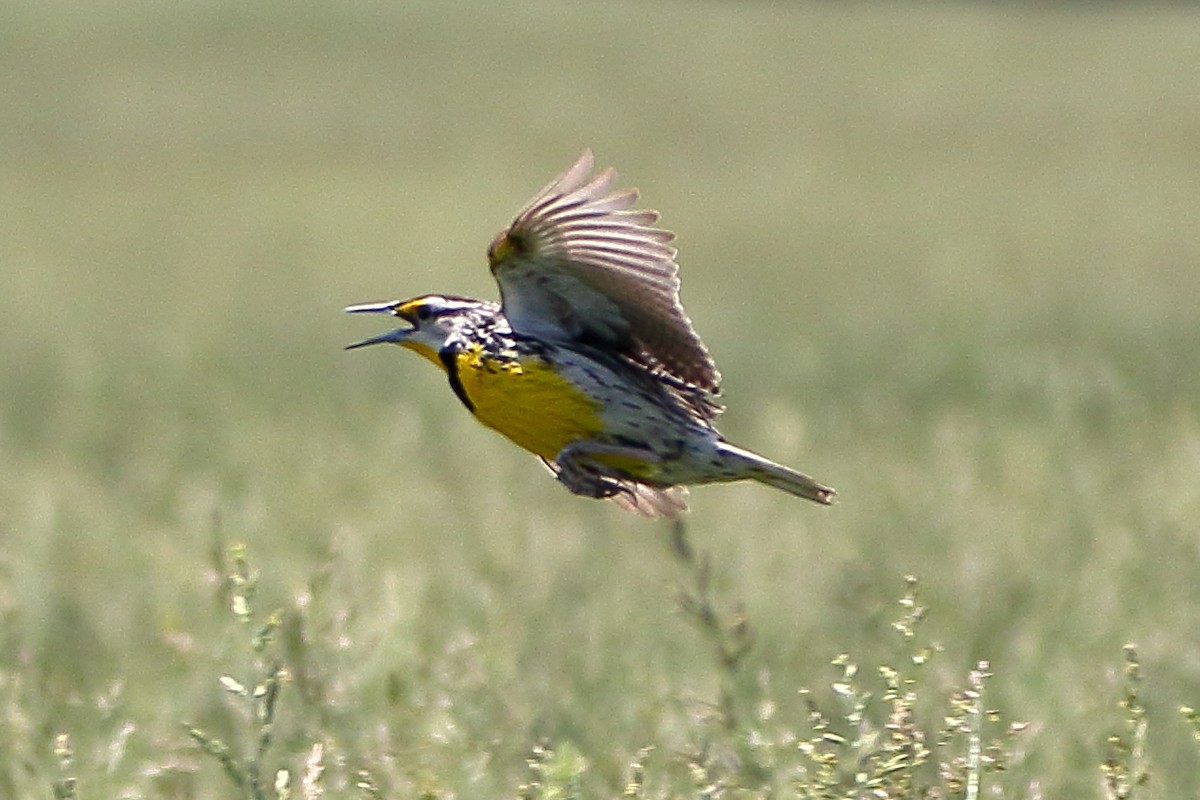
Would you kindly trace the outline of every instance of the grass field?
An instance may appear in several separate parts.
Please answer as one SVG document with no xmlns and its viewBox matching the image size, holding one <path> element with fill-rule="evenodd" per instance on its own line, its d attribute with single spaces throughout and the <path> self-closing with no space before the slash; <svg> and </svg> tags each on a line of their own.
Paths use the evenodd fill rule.
<svg viewBox="0 0 1200 800">
<path fill-rule="evenodd" d="M 304 796 L 587 797 L 640 796 L 801 796 L 817 779 L 799 741 L 813 738 L 803 687 L 847 740 L 836 796 L 867 796 L 851 785 L 870 737 L 855 737 L 853 695 L 830 662 L 844 652 L 862 668 L 850 684 L 874 693 L 861 734 L 911 707 L 916 723 L 891 730 L 906 747 L 957 714 L 969 735 L 988 715 L 953 700 L 980 659 L 992 666 L 981 706 L 1028 726 L 1008 744 L 1009 770 L 985 776 L 984 797 L 1105 797 L 1101 763 L 1150 772 L 1133 797 L 1182 798 L 1200 794 L 1200 751 L 1179 706 L 1200 703 L 1200 20 L 1186 8 L 1056 10 L 1039 6 L 738 3 L 262 3 L 105 1 L 84 7 L 55 0 L 0 8 L 0 797 L 235 797 L 216 739 L 258 766 L 268 787 L 277 769 L 325 771 Z M 339 313 L 345 304 L 439 291 L 494 297 L 482 251 L 522 202 L 588 145 L 638 187 L 679 237 L 685 302 L 725 376 L 725 434 L 837 486 L 841 503 L 826 510 L 753 485 L 696 489 L 687 531 L 693 562 L 673 551 L 671 529 L 567 494 L 530 458 L 474 424 L 429 365 L 395 349 L 340 350 L 382 326 Z M 975 796 L 926 763 L 885 796 Z M 234 682 L 271 687 L 274 664 L 284 668 L 264 754 L 253 756 L 265 701 L 239 698 Z M 911 573 L 928 613 L 909 642 L 892 630 Z M 917 696 L 889 706 L 876 665 L 898 666 Z M 238 582 L 234 543 L 245 543 L 255 591 Z M 256 651 L 250 639 L 278 608 L 280 628 Z M 1140 684 L 1126 677 L 1125 643 L 1137 643 Z M 907 658 L 933 641 L 942 647 L 924 667 Z M 692 624 L 696 603 L 715 606 L 711 624 Z M 937 753 L 967 758 L 968 734 Z M 709 583 L 695 586 L 702 557 L 711 559 Z M 1105 743 L 1115 733 L 1145 757 Z M 182 724 L 204 731 L 206 754 Z"/>
</svg>

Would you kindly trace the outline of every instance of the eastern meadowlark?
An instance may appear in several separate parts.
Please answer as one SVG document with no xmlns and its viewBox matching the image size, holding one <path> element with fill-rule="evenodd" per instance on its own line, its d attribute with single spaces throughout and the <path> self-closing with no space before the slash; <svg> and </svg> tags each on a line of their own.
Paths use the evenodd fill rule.
<svg viewBox="0 0 1200 800">
<path fill-rule="evenodd" d="M 594 498 L 608 498 L 649 516 L 674 516 L 687 508 L 682 498 L 687 485 L 752 479 L 820 503 L 830 504 L 836 492 L 807 476 L 726 442 L 715 426 L 721 376 L 681 306 L 673 234 L 657 227 L 658 212 L 635 208 L 637 190 L 609 191 L 616 175 L 611 168 L 593 175 L 593 156 L 588 150 L 564 173 L 542 189 L 491 244 L 487 257 L 501 294 L 501 303 L 433 293 L 408 300 L 349 306 L 347 312 L 392 313 L 407 325 L 351 345 L 347 349 L 388 342 L 408 348 L 442 367 L 457 398 L 481 422 L 539 457 L 571 492 Z"/>
</svg>

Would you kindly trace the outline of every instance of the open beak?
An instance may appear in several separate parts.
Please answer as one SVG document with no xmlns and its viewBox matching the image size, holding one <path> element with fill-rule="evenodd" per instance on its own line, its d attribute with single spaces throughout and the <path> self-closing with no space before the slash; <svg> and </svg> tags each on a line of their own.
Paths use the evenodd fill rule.
<svg viewBox="0 0 1200 800">
<path fill-rule="evenodd" d="M 414 326 L 396 329 L 389 332 L 347 345 L 345 349 L 349 350 L 380 343 L 402 343 L 415 330 Z M 402 301 L 394 301 L 392 302 L 363 304 L 346 307 L 345 311 L 349 313 L 388 313 L 399 316 L 396 312 Z"/>
</svg>

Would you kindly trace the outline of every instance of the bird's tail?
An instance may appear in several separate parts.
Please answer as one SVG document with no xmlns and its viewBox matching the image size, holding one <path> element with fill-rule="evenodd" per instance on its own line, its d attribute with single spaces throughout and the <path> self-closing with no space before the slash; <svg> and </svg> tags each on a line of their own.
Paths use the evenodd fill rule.
<svg viewBox="0 0 1200 800">
<path fill-rule="evenodd" d="M 803 498 L 826 505 L 832 504 L 836 491 L 806 475 L 771 461 L 750 451 L 739 448 L 726 442 L 721 442 L 719 446 L 722 460 L 731 470 L 733 479 L 745 478 L 754 480 Z"/>
</svg>

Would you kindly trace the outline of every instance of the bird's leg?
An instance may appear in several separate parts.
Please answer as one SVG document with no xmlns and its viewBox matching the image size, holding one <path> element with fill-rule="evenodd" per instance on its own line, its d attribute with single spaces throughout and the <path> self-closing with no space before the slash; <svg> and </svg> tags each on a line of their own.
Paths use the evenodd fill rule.
<svg viewBox="0 0 1200 800">
<path fill-rule="evenodd" d="M 559 482 L 574 494 L 597 499 L 609 498 L 626 490 L 623 486 L 617 481 L 592 472 L 569 461 L 567 467 L 554 462 L 550 462 Z"/>
<path fill-rule="evenodd" d="M 630 446 L 617 445 L 585 440 L 578 440 L 567 445 L 560 450 L 553 463 L 559 481 L 573 493 L 594 498 L 608 498 L 620 492 L 629 492 L 628 488 L 622 483 L 620 472 L 599 461 L 595 456 L 616 456 L 656 463 L 662 459 L 652 450 Z"/>
</svg>

